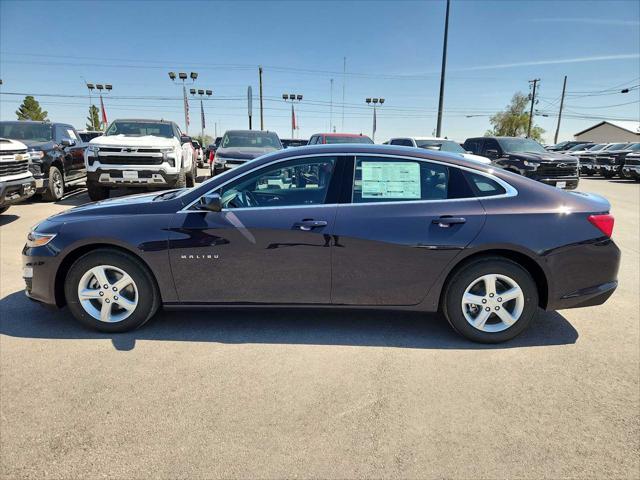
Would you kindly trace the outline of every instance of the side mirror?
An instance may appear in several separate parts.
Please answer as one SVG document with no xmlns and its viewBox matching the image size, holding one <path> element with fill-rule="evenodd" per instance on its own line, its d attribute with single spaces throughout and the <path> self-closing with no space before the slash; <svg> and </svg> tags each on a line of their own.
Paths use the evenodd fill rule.
<svg viewBox="0 0 640 480">
<path fill-rule="evenodd" d="M 193 142 L 192 141 L 191 137 L 184 135 L 182 136 L 181 137 L 181 144 L 189 143 Z"/>
<path fill-rule="evenodd" d="M 61 145 L 65 147 L 69 147 L 74 145 L 75 143 L 75 141 L 71 139 L 66 138 L 61 140 Z"/>
<path fill-rule="evenodd" d="M 199 210 L 203 210 L 213 212 L 220 212 L 222 209 L 221 198 L 218 193 L 208 193 L 200 198 L 199 205 Z"/>
<path fill-rule="evenodd" d="M 487 158 L 496 158 L 499 156 L 498 151 L 498 150 L 493 149 L 489 149 L 485 151 Z"/>
</svg>

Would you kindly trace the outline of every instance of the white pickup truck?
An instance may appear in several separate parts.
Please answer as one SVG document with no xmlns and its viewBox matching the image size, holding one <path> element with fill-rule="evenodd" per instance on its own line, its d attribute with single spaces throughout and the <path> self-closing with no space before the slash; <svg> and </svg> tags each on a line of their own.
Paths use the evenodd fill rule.
<svg viewBox="0 0 640 480">
<path fill-rule="evenodd" d="M 13 140 L 0 138 L 0 214 L 5 212 L 11 204 L 16 203 L 32 196 L 35 192 L 35 181 L 32 174 L 29 170 L 29 161 L 30 157 L 27 151 L 27 147 L 23 143 Z"/>
<path fill-rule="evenodd" d="M 184 136 L 175 122 L 152 120 L 134 120 L 114 120 L 102 136 L 92 139 L 85 151 L 85 162 L 87 170 L 87 186 L 89 197 L 94 201 L 108 198 L 110 189 L 126 187 L 177 188 L 194 185 L 196 174 L 196 163 L 190 137 Z"/>
</svg>

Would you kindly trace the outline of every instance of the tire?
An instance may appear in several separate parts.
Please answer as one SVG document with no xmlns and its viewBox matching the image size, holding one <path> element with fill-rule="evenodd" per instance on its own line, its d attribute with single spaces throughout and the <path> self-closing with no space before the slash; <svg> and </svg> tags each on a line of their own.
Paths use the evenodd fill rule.
<svg viewBox="0 0 640 480">
<path fill-rule="evenodd" d="M 538 308 L 538 293 L 536 283 L 528 272 L 518 264 L 503 257 L 496 256 L 480 257 L 464 264 L 464 268 L 458 268 L 445 287 L 443 295 L 442 306 L 445 317 L 457 332 L 471 341 L 482 343 L 498 343 L 512 339 L 524 331 L 530 323 Z M 511 300 L 504 301 L 501 296 L 514 287 L 519 287 L 519 295 Z M 490 285 L 492 276 L 495 276 L 495 294 L 491 295 L 487 290 L 483 276 Z M 463 308 L 463 298 L 467 292 L 473 296 L 467 297 L 478 300 L 478 304 L 466 303 Z M 482 321 L 481 316 L 488 315 L 481 328 L 471 325 L 471 321 Z M 505 313 L 510 317 L 511 321 L 505 322 L 502 318 L 506 318 Z M 488 314 L 481 309 L 490 309 Z"/>
<path fill-rule="evenodd" d="M 186 177 L 185 172 L 181 170 L 179 173 L 174 185 L 174 188 L 185 188 L 186 186 Z"/>
<path fill-rule="evenodd" d="M 60 200 L 63 196 L 65 191 L 64 178 L 63 174 L 58 167 L 54 166 L 50 166 L 49 169 L 48 184 L 47 189 L 43 192 L 42 196 L 43 200 L 48 201 L 56 201 Z"/>
<path fill-rule="evenodd" d="M 87 187 L 88 195 L 91 201 L 98 201 L 103 200 L 109 198 L 110 193 L 110 189 L 108 187 L 104 187 L 94 182 L 87 182 Z"/>
<path fill-rule="evenodd" d="M 3 206 L 5 207 L 0 207 L 0 214 L 2 214 L 7 211 L 10 207 L 8 206 Z"/>
<path fill-rule="evenodd" d="M 186 176 L 186 186 L 189 187 L 194 187 L 195 185 L 196 171 L 197 173 L 196 167 L 194 162 L 192 162 L 192 166 L 190 171 Z"/>
<path fill-rule="evenodd" d="M 74 262 L 67 275 L 64 288 L 67 305 L 75 318 L 87 327 L 104 332 L 126 332 L 140 327 L 150 319 L 158 309 L 160 304 L 160 297 L 153 277 L 139 260 L 129 254 L 113 249 L 97 249 L 84 255 Z M 132 283 L 125 283 L 121 291 L 114 291 L 119 280 L 123 279 L 127 274 Z M 107 314 L 111 321 L 104 321 L 99 318 L 104 311 L 102 307 L 107 303 L 111 305 Z M 97 282 L 98 277 L 93 273 L 101 269 L 105 273 L 99 286 Z M 91 294 L 91 298 L 79 298 L 80 287 Z M 126 310 L 120 306 L 123 300 L 128 301 Z"/>
</svg>

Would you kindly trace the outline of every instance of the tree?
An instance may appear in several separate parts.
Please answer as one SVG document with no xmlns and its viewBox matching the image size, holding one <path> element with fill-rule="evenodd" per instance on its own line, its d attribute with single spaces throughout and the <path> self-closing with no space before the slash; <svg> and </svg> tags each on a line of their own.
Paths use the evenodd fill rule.
<svg viewBox="0 0 640 480">
<path fill-rule="evenodd" d="M 209 144 L 213 143 L 214 139 L 210 136 L 205 134 L 204 136 L 196 135 L 198 136 L 192 136 L 193 139 L 198 141 L 203 148 L 206 148 Z"/>
<path fill-rule="evenodd" d="M 23 102 L 20 106 L 16 113 L 18 120 L 30 120 L 43 121 L 47 120 L 48 111 L 42 111 L 38 101 L 32 96 L 26 96 Z"/>
<path fill-rule="evenodd" d="M 89 115 L 87 119 L 86 129 L 89 130 L 100 131 L 100 124 L 99 111 L 97 107 L 92 104 L 89 109 Z"/>
<path fill-rule="evenodd" d="M 513 95 L 511 102 L 504 111 L 497 113 L 489 118 L 493 128 L 485 133 L 485 135 L 496 136 L 525 136 L 527 132 L 529 119 L 529 113 L 527 109 L 530 99 L 519 91 Z M 532 126 L 531 133 L 531 138 L 540 141 L 545 130 L 538 126 Z"/>
</svg>

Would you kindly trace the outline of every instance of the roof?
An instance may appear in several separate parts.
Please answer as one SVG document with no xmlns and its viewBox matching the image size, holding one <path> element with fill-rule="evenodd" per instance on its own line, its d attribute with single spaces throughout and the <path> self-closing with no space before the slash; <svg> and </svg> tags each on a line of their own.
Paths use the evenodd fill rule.
<svg viewBox="0 0 640 480">
<path fill-rule="evenodd" d="M 329 133 L 316 133 L 311 136 L 320 135 L 324 136 L 343 137 L 351 137 L 349 138 L 358 137 L 356 138 L 362 137 L 366 137 L 368 136 L 361 133 L 360 134 L 344 133 L 339 133 L 331 132 Z"/>
<path fill-rule="evenodd" d="M 632 121 L 610 121 L 606 120 L 598 123 L 586 129 L 574 134 L 574 136 L 577 136 L 599 127 L 605 124 L 607 124 L 637 135 L 640 135 L 640 122 Z"/>
<path fill-rule="evenodd" d="M 125 122 L 136 122 L 155 123 L 170 124 L 174 124 L 175 122 L 168 120 L 149 119 L 133 118 L 119 118 L 114 120 L 114 121 Z"/>
</svg>

